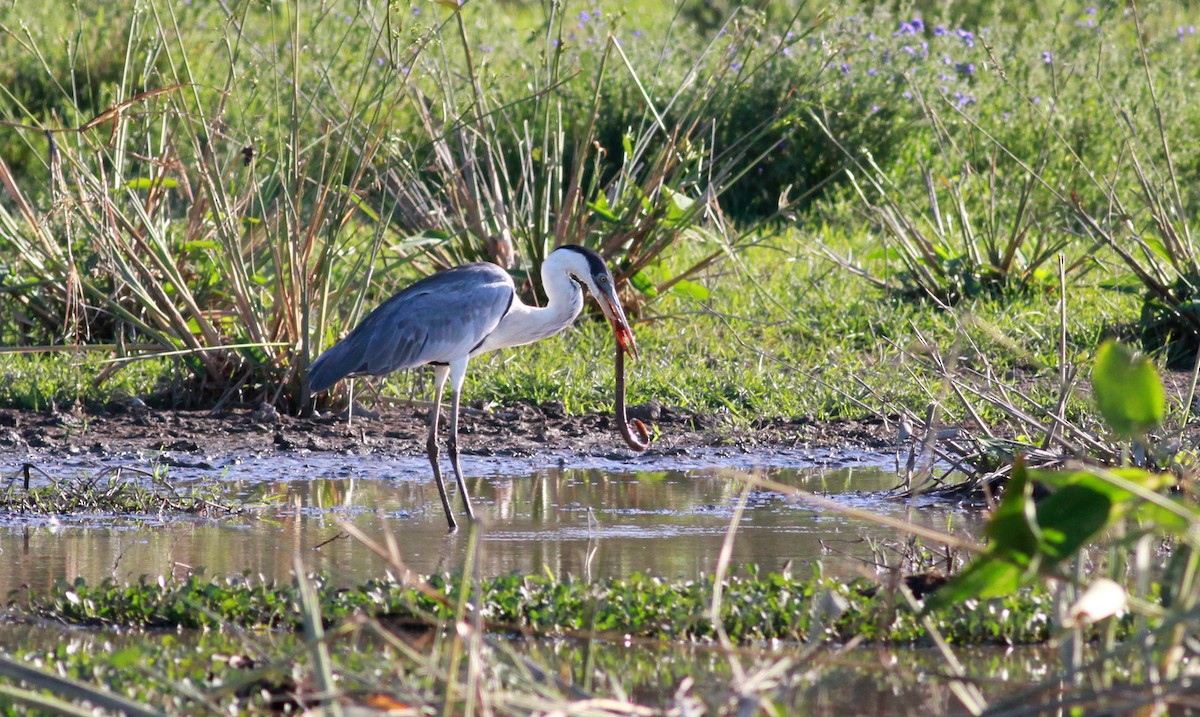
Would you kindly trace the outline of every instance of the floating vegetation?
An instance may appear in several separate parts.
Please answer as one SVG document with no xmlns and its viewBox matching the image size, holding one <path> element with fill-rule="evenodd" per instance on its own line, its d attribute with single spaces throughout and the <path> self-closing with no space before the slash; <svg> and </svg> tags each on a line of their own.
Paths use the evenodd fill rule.
<svg viewBox="0 0 1200 717">
<path fill-rule="evenodd" d="M 217 485 L 208 483 L 183 487 L 171 485 L 161 467 L 149 470 L 125 466 L 106 467 L 93 473 L 74 473 L 62 476 L 50 474 L 28 462 L 0 490 L 0 510 L 10 514 L 30 515 L 89 514 L 150 514 L 169 513 L 195 515 L 231 514 L 241 509 L 219 502 Z"/>
<path fill-rule="evenodd" d="M 670 580 L 635 574 L 627 578 L 593 582 L 518 575 L 503 576 L 470 586 L 467 614 L 477 613 L 489 631 L 544 636 L 638 637 L 697 642 L 716 642 L 718 634 L 712 618 L 714 579 Z M 11 592 L 9 604 L 31 616 L 76 624 L 150 628 L 202 628 L 240 627 L 301 629 L 303 612 L 297 586 L 247 577 L 219 578 L 193 576 L 179 581 L 143 579 L 133 584 L 62 582 L 46 594 Z M 755 572 L 745 577 L 730 577 L 721 585 L 720 627 L 732 642 L 752 643 L 772 640 L 841 643 L 852 639 L 892 643 L 925 643 L 930 640 L 920 614 L 897 592 L 863 581 L 848 583 L 822 577 L 802 578 Z M 391 580 L 371 580 L 351 589 L 334 589 L 317 580 L 320 613 L 328 626 L 345 618 L 366 616 L 411 627 L 439 628 L 454 619 L 463 586 L 460 578 L 434 576 L 407 584 Z M 991 600 L 950 607 L 932 613 L 946 640 L 956 644 L 1036 644 L 1049 639 L 1051 596 L 1041 587 Z"/>
</svg>

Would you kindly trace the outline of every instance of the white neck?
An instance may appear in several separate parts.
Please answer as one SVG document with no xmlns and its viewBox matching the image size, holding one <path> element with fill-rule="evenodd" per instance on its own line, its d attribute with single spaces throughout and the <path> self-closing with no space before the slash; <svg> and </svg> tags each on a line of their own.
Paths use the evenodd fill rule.
<svg viewBox="0 0 1200 717">
<path fill-rule="evenodd" d="M 508 312 L 493 331 L 472 355 L 478 355 L 489 351 L 532 343 L 560 332 L 572 324 L 583 308 L 584 300 L 582 289 L 568 274 L 565 268 L 553 253 L 542 265 L 541 271 L 543 287 L 547 297 L 546 307 L 531 306 L 522 302 L 519 296 L 514 296 L 513 303 Z"/>
</svg>

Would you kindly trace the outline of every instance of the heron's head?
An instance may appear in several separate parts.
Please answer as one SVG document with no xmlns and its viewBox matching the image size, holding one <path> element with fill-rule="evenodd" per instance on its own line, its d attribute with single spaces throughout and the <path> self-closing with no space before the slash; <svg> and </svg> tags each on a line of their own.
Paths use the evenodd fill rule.
<svg viewBox="0 0 1200 717">
<path fill-rule="evenodd" d="M 637 357 L 637 349 L 635 340 L 616 292 L 615 282 L 612 275 L 601 256 L 593 250 L 576 245 L 564 245 L 552 252 L 552 256 L 561 255 L 569 276 L 585 288 L 597 301 L 601 309 L 613 327 L 617 342 L 622 349 L 631 356 Z"/>
</svg>

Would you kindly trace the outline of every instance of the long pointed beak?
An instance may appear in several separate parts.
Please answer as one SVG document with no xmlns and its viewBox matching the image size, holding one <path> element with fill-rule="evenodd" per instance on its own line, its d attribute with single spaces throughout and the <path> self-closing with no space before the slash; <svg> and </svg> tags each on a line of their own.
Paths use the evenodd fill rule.
<svg viewBox="0 0 1200 717">
<path fill-rule="evenodd" d="M 639 355 L 634 337 L 620 303 L 612 289 L 607 289 L 598 296 L 598 302 L 612 325 L 617 343 L 628 355 L 635 358 Z"/>
</svg>

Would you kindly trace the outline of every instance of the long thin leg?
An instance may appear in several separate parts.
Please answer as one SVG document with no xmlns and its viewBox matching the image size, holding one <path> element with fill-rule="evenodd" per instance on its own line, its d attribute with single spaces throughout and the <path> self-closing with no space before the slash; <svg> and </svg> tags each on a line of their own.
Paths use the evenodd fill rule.
<svg viewBox="0 0 1200 717">
<path fill-rule="evenodd" d="M 474 521 L 475 517 L 472 508 L 468 491 L 461 471 L 457 441 L 459 408 L 462 386 L 464 382 L 466 369 L 466 360 L 457 362 L 451 366 L 451 405 L 448 448 L 452 466 L 462 498 L 465 510 L 470 520 Z"/>
<path fill-rule="evenodd" d="M 437 435 L 441 401 L 446 380 L 450 373 L 450 367 L 440 365 L 434 367 L 435 395 L 429 419 L 429 430 L 427 440 L 427 452 L 444 509 L 450 530 L 455 530 L 457 526 L 450 504 L 445 483 L 442 476 L 438 459 L 438 452 Z"/>
</svg>

